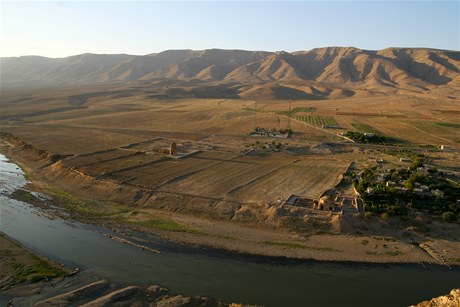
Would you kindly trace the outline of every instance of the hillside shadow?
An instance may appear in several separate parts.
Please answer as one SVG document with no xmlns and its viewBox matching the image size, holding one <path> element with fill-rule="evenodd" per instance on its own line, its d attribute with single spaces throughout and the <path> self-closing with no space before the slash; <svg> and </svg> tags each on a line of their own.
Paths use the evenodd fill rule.
<svg viewBox="0 0 460 307">
<path fill-rule="evenodd" d="M 438 54 L 434 53 L 430 53 L 429 55 L 429 59 L 442 65 L 448 68 L 449 69 L 454 71 L 458 73 L 460 70 L 446 59 L 439 56 Z M 460 56 L 458 57 L 459 59 L 457 60 L 460 60 Z"/>
<path fill-rule="evenodd" d="M 326 98 L 319 96 L 311 94 L 309 94 L 300 90 L 295 89 L 283 86 L 272 86 L 271 89 L 275 95 L 275 99 L 286 100 L 321 100 Z"/>
<path fill-rule="evenodd" d="M 235 99 L 240 98 L 238 94 L 238 89 L 225 87 L 226 86 L 206 86 L 202 87 L 192 88 L 190 92 L 193 97 L 198 98 L 216 98 L 231 99 Z"/>
<path fill-rule="evenodd" d="M 404 67 L 412 76 L 422 80 L 428 83 L 436 85 L 444 85 L 452 80 L 452 79 L 440 75 L 436 68 L 435 68 L 423 63 L 417 62 L 411 59 L 408 54 L 401 50 L 393 50 L 394 54 L 399 58 L 403 59 L 406 65 Z M 400 64 L 395 61 L 392 61 L 401 68 L 404 68 Z"/>
</svg>

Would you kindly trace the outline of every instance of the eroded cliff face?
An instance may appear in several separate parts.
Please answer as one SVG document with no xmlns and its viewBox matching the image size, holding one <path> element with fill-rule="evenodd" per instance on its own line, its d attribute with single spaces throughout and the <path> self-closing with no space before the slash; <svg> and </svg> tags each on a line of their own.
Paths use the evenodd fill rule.
<svg viewBox="0 0 460 307">
<path fill-rule="evenodd" d="M 10 145 L 8 151 L 10 155 L 14 156 L 16 161 L 36 173 L 42 175 L 41 178 L 46 178 L 46 182 L 51 184 L 66 191 L 80 195 L 89 199 L 93 199 L 97 201 L 104 201 L 116 203 L 137 204 L 142 195 L 146 193 L 143 189 L 118 184 L 114 182 L 106 180 L 98 180 L 73 168 L 65 167 L 61 161 L 67 157 L 59 154 L 51 154 L 44 150 L 39 149 L 16 136 L 9 133 L 1 133 L 0 137 Z"/>
<path fill-rule="evenodd" d="M 436 297 L 429 301 L 425 301 L 411 306 L 416 307 L 456 307 L 460 306 L 460 289 L 453 289 L 449 294 L 442 296 Z"/>
</svg>

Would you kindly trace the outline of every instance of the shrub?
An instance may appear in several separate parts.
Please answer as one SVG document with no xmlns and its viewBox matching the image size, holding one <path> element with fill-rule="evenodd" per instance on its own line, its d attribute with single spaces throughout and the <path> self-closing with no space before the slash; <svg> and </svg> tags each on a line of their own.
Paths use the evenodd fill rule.
<svg viewBox="0 0 460 307">
<path fill-rule="evenodd" d="M 455 221 L 457 218 L 455 214 L 456 213 L 454 213 L 450 211 L 446 211 L 448 212 L 443 212 L 442 214 L 442 218 L 446 221 L 451 222 Z"/>
<path fill-rule="evenodd" d="M 382 220 L 387 220 L 389 218 L 389 214 L 386 212 L 385 212 L 381 214 L 380 217 Z"/>
<path fill-rule="evenodd" d="M 366 211 L 364 216 L 366 220 L 370 219 L 373 215 L 373 213 L 368 211 L 367 213 Z"/>
</svg>

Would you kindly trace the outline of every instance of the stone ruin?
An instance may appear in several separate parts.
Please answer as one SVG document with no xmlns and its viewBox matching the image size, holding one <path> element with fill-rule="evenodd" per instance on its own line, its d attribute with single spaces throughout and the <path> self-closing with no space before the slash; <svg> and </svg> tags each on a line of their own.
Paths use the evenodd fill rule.
<svg viewBox="0 0 460 307">
<path fill-rule="evenodd" d="M 177 144 L 174 142 L 173 141 L 170 145 L 169 150 L 169 154 L 172 155 L 176 155 L 177 153 Z"/>
</svg>

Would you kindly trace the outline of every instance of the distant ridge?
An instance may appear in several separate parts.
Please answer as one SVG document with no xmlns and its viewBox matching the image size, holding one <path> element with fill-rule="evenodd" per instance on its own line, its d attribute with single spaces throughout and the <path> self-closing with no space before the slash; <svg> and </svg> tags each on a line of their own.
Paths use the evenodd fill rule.
<svg viewBox="0 0 460 307">
<path fill-rule="evenodd" d="M 225 93 L 231 92 L 235 97 L 251 98 L 256 97 L 279 99 L 317 99 L 338 98 L 359 95 L 381 95 L 391 93 L 425 93 L 452 98 L 460 98 L 460 52 L 423 48 L 390 48 L 374 51 L 348 47 L 328 47 L 296 52 L 275 52 L 213 49 L 197 51 L 191 50 L 172 50 L 141 56 L 122 54 L 113 55 L 93 54 L 85 54 L 55 59 L 37 56 L 30 56 L 1 58 L 1 68 L 0 81 L 2 88 L 28 86 L 73 85 L 115 82 L 155 82 L 159 80 L 193 81 L 203 85 L 210 84 L 226 87 Z"/>
</svg>

